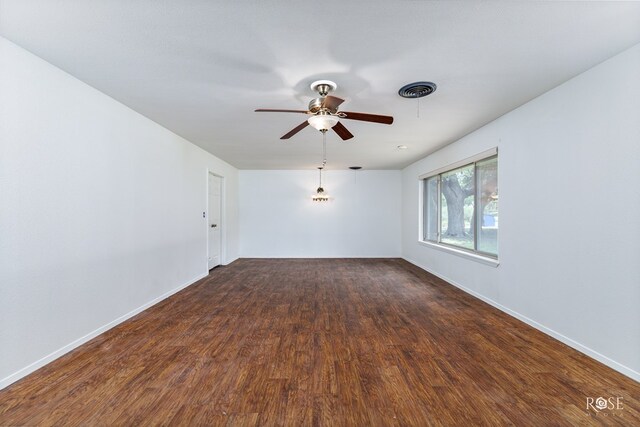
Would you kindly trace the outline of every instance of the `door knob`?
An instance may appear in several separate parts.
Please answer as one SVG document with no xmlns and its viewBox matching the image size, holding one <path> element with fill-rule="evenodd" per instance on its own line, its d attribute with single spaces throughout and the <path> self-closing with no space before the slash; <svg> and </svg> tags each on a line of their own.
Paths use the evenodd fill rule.
<svg viewBox="0 0 640 427">
<path fill-rule="evenodd" d="M 211 224 L 211 228 L 216 228 L 217 226 L 217 224 Z"/>
</svg>

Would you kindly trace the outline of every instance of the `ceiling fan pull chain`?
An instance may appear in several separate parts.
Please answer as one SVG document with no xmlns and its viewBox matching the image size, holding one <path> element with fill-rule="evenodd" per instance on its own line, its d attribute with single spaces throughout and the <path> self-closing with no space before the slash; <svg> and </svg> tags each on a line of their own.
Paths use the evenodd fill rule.
<svg viewBox="0 0 640 427">
<path fill-rule="evenodd" d="M 323 167 L 325 166 L 327 161 L 326 158 L 326 131 L 324 132 L 322 132 L 323 138 L 323 161 L 322 163 Z"/>
<path fill-rule="evenodd" d="M 415 99 L 417 99 L 417 118 L 421 117 L 420 116 L 420 99 L 419 97 Z"/>
</svg>

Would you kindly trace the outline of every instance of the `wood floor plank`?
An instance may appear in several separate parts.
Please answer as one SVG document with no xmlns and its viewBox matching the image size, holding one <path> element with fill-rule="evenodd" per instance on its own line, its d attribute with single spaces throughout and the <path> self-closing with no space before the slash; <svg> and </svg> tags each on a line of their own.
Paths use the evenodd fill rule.
<svg viewBox="0 0 640 427">
<path fill-rule="evenodd" d="M 216 269 L 206 278 L 105 333 L 0 392 L 0 425 L 97 425 L 333 426 L 568 425 L 640 425 L 640 384 L 624 376 L 406 262 L 398 259 L 243 259 Z M 623 409 L 596 413 L 586 407 L 586 398 L 622 397 Z"/>
</svg>

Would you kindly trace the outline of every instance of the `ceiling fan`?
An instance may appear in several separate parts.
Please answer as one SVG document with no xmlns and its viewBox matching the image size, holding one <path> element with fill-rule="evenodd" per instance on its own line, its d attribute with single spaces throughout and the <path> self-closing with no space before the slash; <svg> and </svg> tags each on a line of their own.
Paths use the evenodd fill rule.
<svg viewBox="0 0 640 427">
<path fill-rule="evenodd" d="M 380 123 L 390 125 L 393 123 L 393 117 L 387 116 L 356 112 L 338 111 L 338 107 L 345 101 L 342 99 L 328 94 L 338 88 L 334 82 L 327 80 L 319 80 L 314 82 L 310 85 L 311 89 L 319 94 L 319 98 L 314 98 L 309 104 L 308 110 L 270 109 L 256 109 L 255 112 L 275 112 L 298 113 L 310 115 L 308 119 L 281 137 L 280 139 L 288 139 L 309 125 L 324 133 L 329 129 L 333 129 L 344 141 L 353 138 L 353 134 L 340 122 L 340 119 L 345 119 Z"/>
</svg>

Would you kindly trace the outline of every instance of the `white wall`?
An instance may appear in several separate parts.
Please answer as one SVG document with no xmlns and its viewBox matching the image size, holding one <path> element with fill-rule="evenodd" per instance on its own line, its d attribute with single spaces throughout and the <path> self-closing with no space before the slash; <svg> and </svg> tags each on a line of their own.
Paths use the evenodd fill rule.
<svg viewBox="0 0 640 427">
<path fill-rule="evenodd" d="M 399 257 L 401 249 L 400 234 L 401 171 L 337 171 L 327 170 L 323 175 L 323 186 L 332 198 L 327 202 L 312 202 L 311 197 L 318 185 L 318 170 L 284 171 L 244 171 L 240 173 L 240 236 L 242 257 Z"/>
<path fill-rule="evenodd" d="M 334 200 L 324 205 L 309 200 L 317 182 L 316 171 L 239 171 L 158 125 L 0 37 L 0 387 L 9 384 L 130 315 L 206 274 L 206 224 L 204 218 L 207 168 L 225 177 L 227 234 L 226 263 L 239 255 L 247 257 L 384 257 L 403 256 L 635 378 L 640 378 L 640 149 L 640 45 L 608 61 L 402 171 L 327 171 L 325 185 Z M 418 175 L 497 145 L 500 150 L 500 266 L 496 268 L 418 245 Z"/>
<path fill-rule="evenodd" d="M 449 146 L 406 168 L 403 172 L 403 254 L 406 259 L 491 302 L 630 376 L 640 381 L 640 78 L 640 44 L 597 66 Z M 499 147 L 500 228 L 500 266 L 496 268 L 420 245 L 418 241 L 418 175 L 473 155 L 495 146 Z"/>
<path fill-rule="evenodd" d="M 5 386 L 136 311 L 207 274 L 206 261 L 206 223 L 201 214 L 206 208 L 207 168 L 225 177 L 227 233 L 226 262 L 238 255 L 237 192 L 237 170 L 121 104 L 4 39 L 0 39 L 0 387 Z"/>
</svg>

